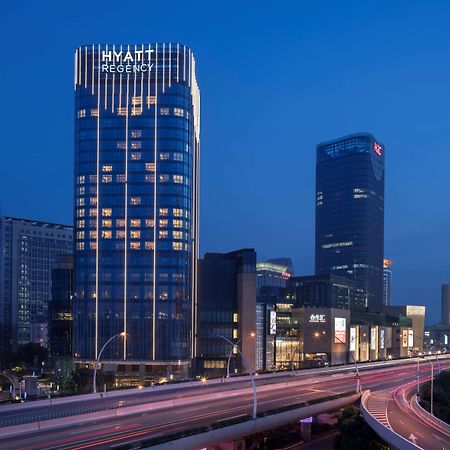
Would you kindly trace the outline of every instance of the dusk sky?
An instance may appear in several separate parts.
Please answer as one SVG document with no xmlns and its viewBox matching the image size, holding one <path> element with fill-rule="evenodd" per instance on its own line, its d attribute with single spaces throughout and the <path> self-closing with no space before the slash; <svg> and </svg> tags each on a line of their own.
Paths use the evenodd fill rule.
<svg viewBox="0 0 450 450">
<path fill-rule="evenodd" d="M 76 2 L 24 1 L 4 4 L 0 29 L 3 55 L 0 73 L 2 139 L 0 170 L 0 208 L 3 215 L 72 224 L 73 130 L 73 56 L 76 46 L 87 44 L 137 44 L 155 42 L 181 42 L 193 48 L 197 64 L 197 76 L 201 93 L 201 251 L 229 251 L 242 247 L 255 247 L 259 260 L 290 255 L 300 276 L 314 273 L 315 147 L 319 142 L 361 131 L 372 132 L 386 147 L 385 257 L 393 259 L 393 303 L 427 305 L 429 324 L 440 320 L 440 285 L 450 281 L 450 88 L 450 1 L 312 1 L 282 2 L 116 1 L 100 2 L 80 0 Z"/>
</svg>

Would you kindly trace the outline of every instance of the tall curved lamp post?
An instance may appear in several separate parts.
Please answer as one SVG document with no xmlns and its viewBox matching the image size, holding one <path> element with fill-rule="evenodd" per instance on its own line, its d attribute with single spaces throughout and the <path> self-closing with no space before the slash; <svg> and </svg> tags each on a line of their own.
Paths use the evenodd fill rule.
<svg viewBox="0 0 450 450">
<path fill-rule="evenodd" d="M 234 349 L 238 350 L 238 346 L 241 341 L 242 341 L 242 337 L 236 341 L 230 351 L 227 362 L 227 369 L 226 378 L 230 378 L 230 366 L 231 358 L 233 354 Z M 250 332 L 250 337 L 255 337 L 255 333 L 253 331 L 251 334 Z"/>
<path fill-rule="evenodd" d="M 340 343 L 344 345 L 347 351 L 350 355 L 351 356 L 355 366 L 356 374 L 355 376 L 357 381 L 356 386 L 356 392 L 359 393 L 361 389 L 360 384 L 360 379 L 359 368 L 355 358 L 349 348 L 348 344 L 343 341 L 338 337 L 337 337 L 335 333 L 335 339 Z M 321 335 L 317 332 L 313 335 L 317 338 Z M 355 338 L 351 339 L 354 340 Z"/>
<path fill-rule="evenodd" d="M 0 375 L 2 375 L 9 380 L 12 386 L 13 392 L 12 391 L 13 397 L 14 399 L 15 397 L 15 385 L 13 379 L 7 375 L 5 374 L 7 373 L 0 373 Z"/>
<path fill-rule="evenodd" d="M 240 355 L 249 373 L 251 380 L 253 391 L 253 411 L 252 418 L 256 420 L 257 408 L 257 404 L 256 385 L 252 370 L 249 364 L 248 363 L 247 359 L 237 346 L 238 343 L 234 343 L 229 339 L 221 335 L 216 336 L 224 340 L 229 344 L 232 346 L 232 350 L 235 348 Z"/>
<path fill-rule="evenodd" d="M 120 336 L 125 338 L 126 334 L 124 331 L 113 336 L 107 341 L 106 342 L 101 349 L 96 359 L 96 360 L 93 377 L 93 394 L 97 393 L 96 386 L 96 380 L 97 370 L 99 365 L 99 361 L 102 354 L 104 350 L 111 341 Z"/>
</svg>

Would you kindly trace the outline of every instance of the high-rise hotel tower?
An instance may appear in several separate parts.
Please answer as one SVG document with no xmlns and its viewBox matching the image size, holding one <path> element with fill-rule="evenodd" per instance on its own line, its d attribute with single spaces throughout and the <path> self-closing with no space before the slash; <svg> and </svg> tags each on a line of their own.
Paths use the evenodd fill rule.
<svg viewBox="0 0 450 450">
<path fill-rule="evenodd" d="M 199 166 L 200 98 L 195 72 L 195 60 L 192 51 L 183 45 L 171 43 L 156 43 L 139 45 L 91 45 L 78 48 L 75 53 L 75 241 L 74 352 L 79 361 L 91 361 L 96 358 L 106 342 L 116 336 L 104 349 L 101 360 L 148 363 L 147 370 L 167 364 L 187 365 L 194 352 L 196 281 L 196 260 L 198 256 Z"/>
<path fill-rule="evenodd" d="M 357 282 L 357 289 L 351 305 L 353 310 L 367 310 L 381 312 L 383 308 L 383 266 L 384 244 L 384 146 L 370 133 L 358 133 L 317 145 L 316 179 L 316 217 L 315 262 L 317 275 L 332 273 L 352 279 Z"/>
</svg>

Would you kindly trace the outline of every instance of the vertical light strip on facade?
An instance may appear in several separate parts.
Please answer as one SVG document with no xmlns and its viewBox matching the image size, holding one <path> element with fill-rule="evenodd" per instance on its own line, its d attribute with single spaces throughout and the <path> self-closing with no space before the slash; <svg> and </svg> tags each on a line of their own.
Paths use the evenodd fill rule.
<svg viewBox="0 0 450 450">
<path fill-rule="evenodd" d="M 91 92 L 93 96 L 95 93 L 94 89 L 95 67 L 95 47 L 96 46 L 92 45 L 92 67 Z M 99 47 L 99 53 L 98 60 L 100 64 L 100 45 Z M 100 69 L 98 69 L 99 74 L 100 73 Z M 98 88 L 100 91 L 100 86 Z"/>
<path fill-rule="evenodd" d="M 168 53 L 169 57 L 169 77 L 168 79 L 169 87 L 171 87 L 171 78 L 172 66 L 171 62 L 172 58 L 172 54 L 171 43 L 169 43 L 169 49 Z"/>
<path fill-rule="evenodd" d="M 114 113 L 115 103 L 115 74 L 113 74 L 112 77 L 112 113 Z M 115 52 L 115 45 L 113 45 L 113 52 Z"/>
<path fill-rule="evenodd" d="M 105 76 L 105 80 L 104 97 L 105 98 L 104 105 L 104 109 L 107 110 L 108 89 L 108 73 L 106 73 Z M 106 53 L 108 50 L 108 45 L 106 45 Z M 100 65 L 98 69 L 100 72 Z"/>
<path fill-rule="evenodd" d="M 127 291 L 128 291 L 127 287 L 128 245 L 128 155 L 129 151 L 128 134 L 129 106 L 129 74 L 127 74 L 126 95 L 126 104 L 125 127 L 125 237 L 124 260 L 124 323 L 123 330 L 125 334 L 123 340 L 123 350 L 124 354 L 123 359 L 126 360 L 127 338 Z M 129 52 L 129 45 L 128 50 Z"/>
<path fill-rule="evenodd" d="M 88 59 L 87 50 L 87 46 L 85 46 L 85 51 L 84 49 L 85 55 L 85 68 L 84 81 L 84 85 L 86 89 L 87 87 L 87 83 Z"/>
<path fill-rule="evenodd" d="M 163 62 L 162 67 L 162 91 L 164 94 L 165 90 L 165 43 L 163 43 L 163 47 L 162 62 Z"/>
<path fill-rule="evenodd" d="M 82 51 L 81 47 L 79 48 L 78 49 L 78 85 L 81 85 L 81 77 L 82 71 L 81 73 L 82 67 Z"/>
<path fill-rule="evenodd" d="M 98 349 L 99 341 L 98 343 L 99 319 L 99 226 L 100 198 L 99 193 L 100 171 L 100 70 L 98 70 L 97 102 L 97 106 L 98 110 L 97 115 L 97 136 L 96 179 L 96 202 L 97 206 L 96 213 L 96 265 L 95 298 L 96 305 L 95 307 L 96 311 L 95 316 L 95 358 L 98 358 Z M 98 46 L 98 57 L 100 60 L 100 46 Z M 95 53 L 93 46 L 92 52 Z"/>
<path fill-rule="evenodd" d="M 183 46 L 183 81 L 186 81 L 186 48 L 187 47 Z"/>
<path fill-rule="evenodd" d="M 157 231 L 158 225 L 157 204 L 157 146 L 158 104 L 158 44 L 156 44 L 155 49 L 155 99 L 154 132 L 154 215 L 153 213 L 154 221 L 154 231 L 153 266 L 153 288 L 152 331 L 152 359 L 156 360 L 156 263 L 157 241 Z"/>
<path fill-rule="evenodd" d="M 74 60 L 74 90 L 76 90 L 77 82 L 78 82 L 77 78 L 78 72 L 78 48 L 75 53 Z"/>
<path fill-rule="evenodd" d="M 177 42 L 177 84 L 179 81 L 179 45 Z"/>
</svg>

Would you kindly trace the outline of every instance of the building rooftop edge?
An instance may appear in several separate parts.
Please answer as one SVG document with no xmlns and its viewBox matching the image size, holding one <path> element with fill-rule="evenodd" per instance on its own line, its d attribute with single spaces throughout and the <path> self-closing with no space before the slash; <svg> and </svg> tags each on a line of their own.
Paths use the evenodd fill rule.
<svg viewBox="0 0 450 450">
<path fill-rule="evenodd" d="M 1 219 L 5 219 L 7 221 L 14 221 L 34 226 L 46 226 L 50 228 L 60 229 L 68 231 L 73 231 L 73 227 L 72 225 L 68 225 L 49 222 L 29 219 L 20 218 L 8 216 L 0 216 Z"/>
<path fill-rule="evenodd" d="M 323 146 L 331 144 L 345 140 L 356 137 L 367 137 L 377 141 L 378 142 L 377 140 L 372 133 L 366 132 L 357 132 L 347 135 L 343 136 L 339 138 L 336 138 L 318 143 L 316 147 L 318 149 Z"/>
</svg>

